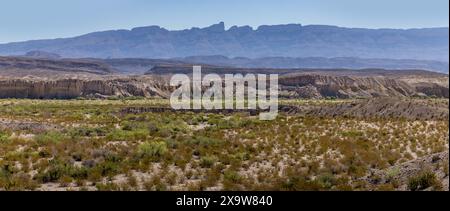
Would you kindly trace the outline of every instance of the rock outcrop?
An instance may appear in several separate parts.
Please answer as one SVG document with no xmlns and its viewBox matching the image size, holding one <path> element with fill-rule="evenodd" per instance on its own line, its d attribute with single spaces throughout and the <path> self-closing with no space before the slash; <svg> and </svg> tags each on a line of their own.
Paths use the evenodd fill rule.
<svg viewBox="0 0 450 211">
<path fill-rule="evenodd" d="M 7 79 L 0 80 L 0 98 L 4 98 L 65 99 L 90 96 L 131 96 L 154 97 L 170 97 L 170 91 L 175 87 L 170 87 L 168 78 L 161 77 L 157 80 L 153 80 L 155 76 L 110 76 L 110 78 L 84 79 L 59 79 L 39 80 L 17 79 Z M 297 98 L 310 99 L 333 98 L 345 99 L 352 98 L 395 97 L 407 97 L 426 96 L 444 98 L 449 98 L 449 88 L 434 83 L 426 84 L 416 87 L 403 81 L 378 77 L 358 78 L 343 76 L 331 76 L 306 75 L 302 76 L 290 77 L 280 79 L 280 98 Z"/>
<path fill-rule="evenodd" d="M 22 80 L 18 79 L 14 80 L 7 80 L 0 81 L 0 98 L 21 98 L 44 99 L 71 99 L 79 97 L 121 96 L 132 96 L 155 97 L 168 97 L 168 89 L 171 87 L 165 85 L 159 86 L 157 82 L 150 80 L 152 79 L 142 80 L 127 78 L 122 79 L 96 80 L 65 79 L 53 81 L 42 81 Z"/>
<path fill-rule="evenodd" d="M 281 78 L 279 82 L 283 89 L 289 88 L 297 93 L 297 97 L 304 98 L 320 98 L 324 97 L 347 98 L 365 98 L 387 96 L 412 96 L 417 93 L 415 88 L 404 82 L 392 79 L 377 77 L 361 77 L 339 76 L 307 75 L 299 75 L 301 76 L 285 77 Z"/>
</svg>

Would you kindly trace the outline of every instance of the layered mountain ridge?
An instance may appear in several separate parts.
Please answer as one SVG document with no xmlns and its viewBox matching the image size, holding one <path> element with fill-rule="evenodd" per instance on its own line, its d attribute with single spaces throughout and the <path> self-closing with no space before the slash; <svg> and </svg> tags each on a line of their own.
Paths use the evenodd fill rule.
<svg viewBox="0 0 450 211">
<path fill-rule="evenodd" d="M 246 26 L 240 27 L 234 26 L 227 30 L 222 22 L 209 27 L 172 31 L 157 26 L 141 27 L 130 30 L 119 30 L 96 32 L 76 37 L 59 39 L 30 41 L 5 44 L 0 44 L 0 55 L 22 55 L 30 51 L 45 51 L 58 54 L 64 57 L 78 58 L 83 57 L 106 58 L 167 58 L 203 55 L 222 55 L 230 57 L 247 57 L 251 58 L 266 57 L 349 57 L 372 58 L 407 59 L 434 60 L 448 62 L 449 54 L 449 28 L 401 29 L 378 29 L 346 28 L 334 26 L 289 24 L 285 25 L 261 26 L 256 29 Z"/>
</svg>

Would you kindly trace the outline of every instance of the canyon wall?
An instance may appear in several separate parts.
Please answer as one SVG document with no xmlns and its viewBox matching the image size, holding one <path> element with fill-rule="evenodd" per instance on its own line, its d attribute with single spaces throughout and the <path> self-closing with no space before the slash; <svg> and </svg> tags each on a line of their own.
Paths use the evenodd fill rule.
<svg viewBox="0 0 450 211">
<path fill-rule="evenodd" d="M 329 97 L 345 99 L 350 98 L 393 97 L 434 97 L 449 98 L 449 87 L 438 83 L 427 82 L 423 82 L 416 84 L 407 82 L 402 80 L 383 77 L 361 77 L 339 76 L 309 75 L 299 75 L 297 76 L 284 76 L 279 78 L 280 97 L 285 98 L 304 98 L 308 99 L 315 98 L 317 99 Z M 91 80 L 73 79 L 45 80 L 35 80 L 13 79 L 0 80 L 0 98 L 21 98 L 44 99 L 70 99 L 80 97 L 84 97 L 131 96 L 154 97 L 168 98 L 174 88 L 169 86 L 168 79 L 162 77 L 155 79 L 124 76 L 120 78 Z"/>
</svg>

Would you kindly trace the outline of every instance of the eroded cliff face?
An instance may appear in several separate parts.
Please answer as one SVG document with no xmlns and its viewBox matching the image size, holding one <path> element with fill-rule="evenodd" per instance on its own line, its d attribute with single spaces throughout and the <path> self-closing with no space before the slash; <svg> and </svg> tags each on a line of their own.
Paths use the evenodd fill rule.
<svg viewBox="0 0 450 211">
<path fill-rule="evenodd" d="M 447 87 L 435 84 L 422 84 L 416 86 L 416 91 L 420 93 L 423 93 L 428 96 L 440 97 L 449 98 L 449 87 Z"/>
<path fill-rule="evenodd" d="M 383 77 L 362 77 L 340 76 L 308 75 L 297 75 L 299 76 L 286 77 L 280 78 L 280 85 L 282 90 L 286 90 L 291 97 L 310 98 L 337 97 L 335 98 L 364 98 L 389 96 L 390 97 L 394 97 L 426 96 L 432 96 L 448 98 L 449 87 L 434 83 L 421 83 L 420 85 L 408 83 L 402 80 Z"/>
<path fill-rule="evenodd" d="M 135 77 L 123 76 L 123 77 L 104 79 L 98 78 L 90 80 L 82 79 L 64 79 L 42 80 L 10 79 L 0 80 L 0 98 L 21 98 L 44 99 L 68 99 L 80 97 L 133 96 L 168 98 L 174 88 L 169 86 L 169 82 L 168 77 Z M 281 98 L 296 98 L 317 99 L 329 97 L 344 98 L 398 97 L 425 96 L 443 97 L 448 99 L 449 95 L 449 88 L 438 83 L 427 82 L 415 83 L 410 83 L 402 80 L 383 77 L 361 77 L 339 76 L 309 75 L 300 75 L 296 76 L 281 77 L 279 81 L 280 92 Z"/>
<path fill-rule="evenodd" d="M 36 81 L 15 79 L 17 80 L 6 80 L 0 81 L 0 98 L 20 98 L 43 99 L 70 99 L 80 97 L 95 97 L 118 96 L 132 96 L 155 97 L 167 97 L 168 90 L 164 90 L 166 86 L 157 86 L 157 83 L 153 83 L 149 82 L 130 79 L 95 80 L 66 79 L 53 81 Z"/>
</svg>

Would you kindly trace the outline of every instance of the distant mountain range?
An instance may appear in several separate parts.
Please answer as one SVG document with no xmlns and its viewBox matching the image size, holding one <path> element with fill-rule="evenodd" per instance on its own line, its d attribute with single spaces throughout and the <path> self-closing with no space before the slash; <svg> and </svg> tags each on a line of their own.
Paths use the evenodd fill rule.
<svg viewBox="0 0 450 211">
<path fill-rule="evenodd" d="M 110 66 L 110 72 L 125 74 L 143 74 L 157 66 L 176 67 L 180 65 L 185 66 L 199 65 L 206 66 L 212 66 L 224 68 L 232 68 L 251 69 L 257 68 L 262 69 L 266 68 L 271 69 L 279 69 L 280 73 L 287 69 L 372 69 L 407 70 L 426 70 L 449 74 L 449 64 L 445 62 L 424 60 L 398 59 L 368 59 L 349 57 L 328 58 L 318 57 L 293 58 L 291 57 L 269 57 L 250 59 L 252 58 L 240 57 L 231 58 L 219 55 L 213 56 L 197 56 L 166 59 L 124 58 L 109 59 L 91 58 L 68 59 L 64 58 L 57 54 L 40 51 L 33 51 L 21 56 L 5 57 L 0 57 L 0 71 L 6 67 L 33 68 L 55 69 L 54 65 L 65 64 L 68 62 L 82 62 L 74 66 L 84 67 L 86 62 L 93 62 L 96 64 L 90 66 L 96 68 L 97 64 L 104 63 L 103 67 Z"/>
<path fill-rule="evenodd" d="M 174 58 L 173 60 L 194 64 L 205 64 L 219 66 L 225 66 L 243 68 L 274 68 L 278 69 L 289 68 L 310 68 L 333 69 L 356 69 L 377 68 L 395 70 L 415 69 L 428 70 L 437 72 L 448 73 L 449 71 L 449 63 L 445 62 L 425 60 L 401 59 L 369 59 L 350 57 L 324 58 L 325 57 L 306 57 L 302 58 L 282 57 L 267 57 L 254 59 L 243 57 L 239 57 L 231 58 L 218 55 L 216 56 L 198 56 L 179 58 Z"/>
<path fill-rule="evenodd" d="M 197 28 L 175 31 L 170 31 L 158 26 L 141 27 L 130 30 L 121 30 L 97 32 L 71 38 L 29 41 L 5 44 L 0 44 L 0 55 L 23 55 L 31 51 L 44 51 L 71 58 L 82 58 L 86 57 L 101 58 L 163 58 L 186 57 L 202 55 L 223 55 L 229 57 L 246 57 L 250 58 L 271 57 L 278 57 L 272 67 L 284 64 L 278 62 L 286 62 L 281 57 L 323 57 L 327 58 L 342 57 L 430 60 L 448 62 L 449 56 L 449 27 L 441 28 L 409 29 L 378 29 L 346 28 L 322 25 L 310 25 L 304 26 L 297 24 L 266 26 L 261 26 L 256 29 L 246 26 L 239 27 L 234 26 L 227 30 L 223 22 L 205 28 Z M 248 63 L 245 58 L 243 62 L 238 59 L 233 59 L 232 63 L 253 67 L 261 62 L 271 63 L 263 59 Z M 316 62 L 325 62 L 333 65 L 350 59 L 348 58 L 338 58 L 330 60 L 317 59 Z M 289 59 L 287 62 L 298 63 L 298 59 Z M 364 60 L 369 63 L 377 60 Z"/>
</svg>

